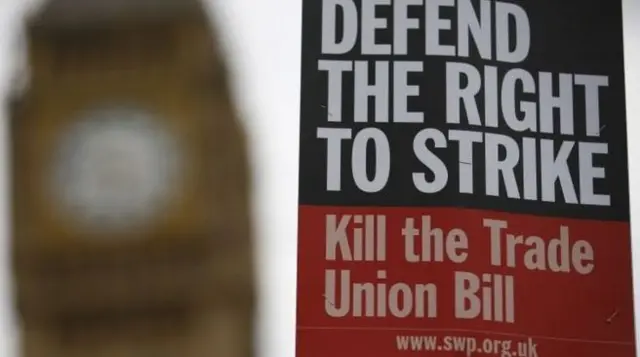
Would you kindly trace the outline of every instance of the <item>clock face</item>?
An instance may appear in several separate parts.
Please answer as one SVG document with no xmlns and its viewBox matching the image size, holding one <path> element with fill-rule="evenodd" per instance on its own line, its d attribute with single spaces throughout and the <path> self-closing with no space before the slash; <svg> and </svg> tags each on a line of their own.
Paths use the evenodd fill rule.
<svg viewBox="0 0 640 357">
<path fill-rule="evenodd" d="M 165 207 L 176 186 L 179 171 L 177 147 L 171 136 L 161 126 L 161 122 L 151 114 L 142 110 L 127 108 L 105 108 L 92 111 L 83 116 L 64 133 L 56 154 L 53 177 L 55 198 L 78 224 L 95 232 L 110 232 L 139 228 Z"/>
</svg>

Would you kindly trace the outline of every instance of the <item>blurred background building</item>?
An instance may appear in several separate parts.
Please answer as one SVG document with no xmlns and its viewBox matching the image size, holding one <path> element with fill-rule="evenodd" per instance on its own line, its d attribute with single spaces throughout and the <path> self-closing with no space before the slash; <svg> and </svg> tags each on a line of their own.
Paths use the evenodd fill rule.
<svg viewBox="0 0 640 357">
<path fill-rule="evenodd" d="M 301 0 L 212 0 L 207 2 L 210 15 L 218 20 L 224 40 L 234 85 L 234 98 L 240 109 L 249 135 L 255 192 L 253 210 L 257 235 L 259 296 L 257 337 L 259 356 L 264 357 L 294 357 L 296 233 L 297 195 L 298 102 Z M 635 224 L 640 214 L 640 141 L 634 138 L 640 131 L 640 20 L 640 3 L 636 0 L 624 0 L 627 82 L 627 102 L 630 143 L 630 161 L 634 247 L 640 252 L 640 226 Z M 0 0 L 0 91 L 4 97 L 10 86 L 13 71 L 19 71 L 24 54 L 19 32 L 22 16 L 29 7 L 37 5 L 40 0 Z M 15 317 L 9 301 L 11 282 L 9 270 L 8 227 L 7 172 L 0 179 L 0 356 L 14 357 L 17 345 Z M 2 170 L 6 169 L 7 146 L 6 106 L 0 115 L 0 162 Z M 635 276 L 639 276 L 640 257 L 635 262 Z M 636 277 L 635 287 L 640 288 L 640 283 Z M 640 312 L 640 304 L 635 308 Z"/>
<path fill-rule="evenodd" d="M 245 130 L 239 121 L 230 94 L 225 57 L 217 47 L 217 30 L 200 0 L 48 0 L 28 16 L 24 29 L 28 71 L 16 75 L 9 101 L 11 226 L 10 239 L 12 277 L 21 357 L 89 356 L 130 357 L 143 355 L 196 357 L 207 356 L 249 357 L 254 355 L 255 275 L 250 179 Z"/>
</svg>

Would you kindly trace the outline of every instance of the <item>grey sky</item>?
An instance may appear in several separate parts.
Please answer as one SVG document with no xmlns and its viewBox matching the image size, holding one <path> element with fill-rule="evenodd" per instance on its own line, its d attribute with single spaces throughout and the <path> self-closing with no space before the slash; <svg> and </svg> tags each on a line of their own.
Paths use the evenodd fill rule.
<svg viewBox="0 0 640 357">
<path fill-rule="evenodd" d="M 298 134 L 301 0 L 215 0 L 218 6 L 210 8 L 225 28 L 224 34 L 228 37 L 237 81 L 236 93 L 243 110 L 253 145 L 254 174 L 256 184 L 256 216 L 259 234 L 258 238 L 262 295 L 260 328 L 259 332 L 261 357 L 294 357 L 295 290 Z M 640 130 L 640 80 L 640 0 L 624 0 L 627 77 L 628 122 L 631 139 Z M 14 44 L 19 17 L 27 6 L 37 0 L 0 0 L 0 90 L 6 90 L 11 67 L 16 55 Z M 0 251 L 0 356 L 15 357 L 15 329 L 8 301 L 8 262 L 6 248 Z M 640 218 L 640 177 L 640 140 L 630 140 L 632 209 L 633 223 Z M 0 200 L 0 247 L 6 246 L 7 238 L 6 200 Z M 0 165 L 4 171 L 6 160 L 6 131 L 3 119 L 0 131 Z M 0 177 L 0 197 L 6 197 L 6 174 Z M 640 252 L 640 240 L 636 239 L 633 246 Z M 634 233 L 640 234 L 640 225 L 634 223 Z M 636 259 L 635 268 L 639 267 L 640 259 Z M 640 288 L 640 282 L 636 279 L 636 287 Z M 6 118 L 3 110 L 1 119 Z"/>
</svg>

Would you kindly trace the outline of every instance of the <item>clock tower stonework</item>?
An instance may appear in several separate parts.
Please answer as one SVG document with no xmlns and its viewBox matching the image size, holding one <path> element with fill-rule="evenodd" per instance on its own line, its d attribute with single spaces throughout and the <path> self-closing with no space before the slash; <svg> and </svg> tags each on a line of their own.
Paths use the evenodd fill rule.
<svg viewBox="0 0 640 357">
<path fill-rule="evenodd" d="M 29 74 L 28 86 L 12 98 L 10 115 L 12 215 L 11 249 L 15 283 L 15 304 L 20 324 L 21 357 L 249 357 L 253 356 L 254 274 L 250 211 L 250 185 L 244 133 L 233 108 L 222 54 L 216 44 L 215 28 L 198 0 L 49 0 L 26 22 Z"/>
</svg>

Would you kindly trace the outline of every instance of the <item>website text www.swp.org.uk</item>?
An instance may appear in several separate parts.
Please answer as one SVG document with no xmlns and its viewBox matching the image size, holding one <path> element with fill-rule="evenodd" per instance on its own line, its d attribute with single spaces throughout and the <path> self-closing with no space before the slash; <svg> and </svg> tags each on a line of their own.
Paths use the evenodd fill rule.
<svg viewBox="0 0 640 357">
<path fill-rule="evenodd" d="M 466 353 L 467 356 L 484 355 L 491 355 L 501 357 L 539 357 L 537 351 L 537 344 L 530 338 L 523 341 L 519 341 L 492 339 L 488 338 L 481 339 L 473 337 L 459 336 L 447 336 L 443 337 L 424 335 L 396 335 L 396 346 L 398 351 L 417 352 L 437 352 L 441 351 L 445 352 L 449 351 Z"/>
</svg>

